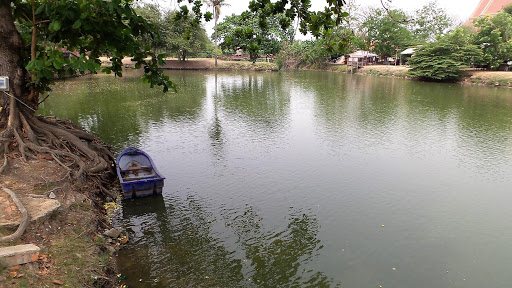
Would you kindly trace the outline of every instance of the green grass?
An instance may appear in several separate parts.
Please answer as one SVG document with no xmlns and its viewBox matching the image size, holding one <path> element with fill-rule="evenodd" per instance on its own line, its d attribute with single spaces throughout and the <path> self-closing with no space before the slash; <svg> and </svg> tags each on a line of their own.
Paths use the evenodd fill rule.
<svg viewBox="0 0 512 288">
<path fill-rule="evenodd" d="M 488 84 L 498 86 L 509 86 L 509 81 L 510 80 L 497 77 L 492 77 L 488 80 Z"/>
<path fill-rule="evenodd" d="M 344 73 L 350 73 L 351 69 L 346 65 L 329 65 L 327 69 L 328 70 L 333 72 Z M 355 70 L 357 70 L 356 68 Z"/>
<path fill-rule="evenodd" d="M 476 84 L 488 86 L 495 86 L 512 87 L 512 84 L 508 78 L 492 77 L 488 78 L 488 79 L 479 76 L 472 78 L 468 78 L 467 82 L 468 81 L 473 84 Z"/>
<path fill-rule="evenodd" d="M 227 61 L 225 62 L 219 63 L 219 65 L 217 69 L 223 70 L 248 71 L 278 71 L 278 67 L 277 64 L 268 62 L 259 62 L 253 63 L 249 61 Z"/>
<path fill-rule="evenodd" d="M 40 271 L 38 265 L 44 262 L 35 263 L 35 269 L 23 264 L 17 274 L 25 274 L 22 278 L 10 279 L 8 269 L 0 267 L 0 275 L 4 277 L 6 282 L 0 281 L 0 287 L 7 283 L 9 287 L 54 287 L 53 280 L 59 280 L 63 282 L 65 287 L 97 287 L 96 278 L 103 279 L 106 269 L 111 266 L 113 260 L 103 241 L 94 241 L 97 232 L 94 213 L 98 213 L 93 206 L 76 204 L 78 205 L 71 205 L 67 211 L 60 212 L 56 218 L 51 220 L 49 225 L 60 228 L 49 232 L 53 241 L 42 246 L 41 253 L 46 255 L 49 261 L 45 263 L 48 267 L 46 276 L 38 275 Z"/>
</svg>

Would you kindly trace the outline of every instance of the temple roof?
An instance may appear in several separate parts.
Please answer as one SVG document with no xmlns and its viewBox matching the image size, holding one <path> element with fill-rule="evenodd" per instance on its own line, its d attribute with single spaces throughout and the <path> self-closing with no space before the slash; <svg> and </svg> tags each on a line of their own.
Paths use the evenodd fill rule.
<svg viewBox="0 0 512 288">
<path fill-rule="evenodd" d="M 477 7 L 470 17 L 467 23 L 465 24 L 470 24 L 477 18 L 481 16 L 490 15 L 495 15 L 498 13 L 505 7 L 512 4 L 512 0 L 481 0 Z"/>
</svg>

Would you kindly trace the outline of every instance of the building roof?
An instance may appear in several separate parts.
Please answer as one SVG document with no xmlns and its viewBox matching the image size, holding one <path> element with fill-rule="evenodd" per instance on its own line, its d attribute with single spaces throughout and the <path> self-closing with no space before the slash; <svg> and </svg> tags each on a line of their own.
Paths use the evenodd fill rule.
<svg viewBox="0 0 512 288">
<path fill-rule="evenodd" d="M 405 50 L 400 53 L 402 55 L 410 55 L 414 54 L 414 53 L 416 49 L 417 48 L 409 48 Z"/>
<path fill-rule="evenodd" d="M 359 50 L 349 54 L 351 58 L 352 57 L 357 57 L 361 58 L 363 57 L 367 57 L 369 52 L 367 51 L 361 50 Z"/>
<path fill-rule="evenodd" d="M 472 24 L 473 21 L 479 17 L 483 16 L 490 15 L 490 16 L 495 15 L 501 11 L 501 10 L 507 6 L 512 4 L 512 0 L 481 0 L 475 10 L 470 17 L 466 24 Z"/>
</svg>

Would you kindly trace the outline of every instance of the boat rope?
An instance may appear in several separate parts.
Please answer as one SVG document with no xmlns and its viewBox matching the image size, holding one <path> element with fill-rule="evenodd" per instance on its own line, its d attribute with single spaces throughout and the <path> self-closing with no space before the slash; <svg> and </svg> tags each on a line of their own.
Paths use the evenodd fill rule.
<svg viewBox="0 0 512 288">
<path fill-rule="evenodd" d="M 13 98 L 18 101 L 25 106 L 34 112 L 36 112 L 36 110 L 29 106 L 21 100 L 16 97 L 12 95 L 11 95 L 5 91 L 3 92 L 8 96 Z"/>
</svg>

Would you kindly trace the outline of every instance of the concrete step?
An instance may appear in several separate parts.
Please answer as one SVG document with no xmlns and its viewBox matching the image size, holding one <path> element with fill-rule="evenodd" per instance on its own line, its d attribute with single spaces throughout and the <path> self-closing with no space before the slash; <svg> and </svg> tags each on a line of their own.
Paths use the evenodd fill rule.
<svg viewBox="0 0 512 288">
<path fill-rule="evenodd" d="M 20 245 L 0 248 L 0 263 L 6 267 L 9 267 L 36 261 L 38 260 L 40 248 L 38 246 L 31 244 L 26 244 L 24 245 Z"/>
</svg>

